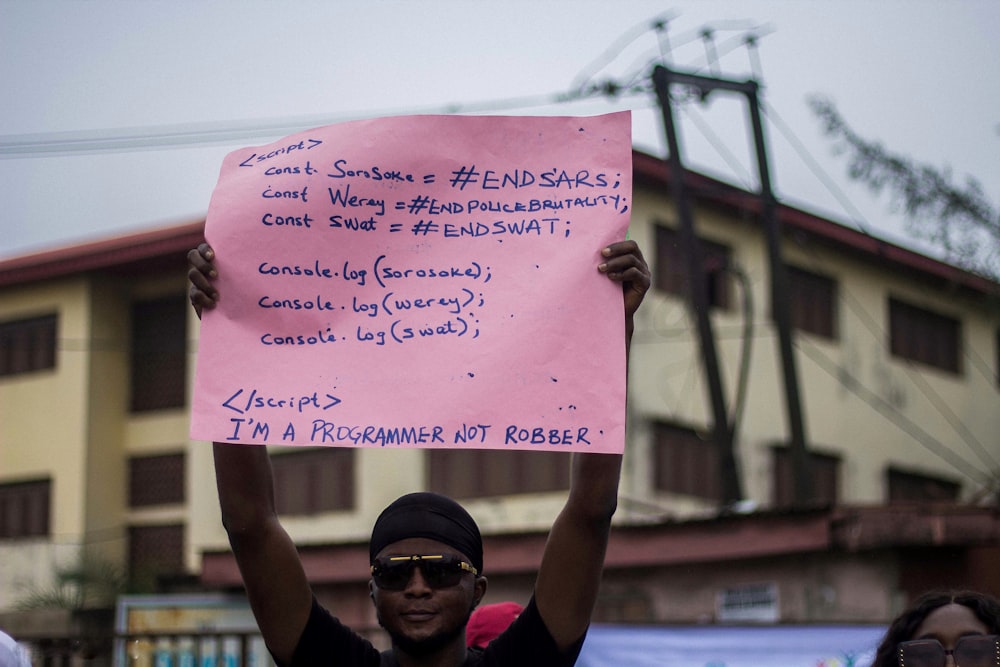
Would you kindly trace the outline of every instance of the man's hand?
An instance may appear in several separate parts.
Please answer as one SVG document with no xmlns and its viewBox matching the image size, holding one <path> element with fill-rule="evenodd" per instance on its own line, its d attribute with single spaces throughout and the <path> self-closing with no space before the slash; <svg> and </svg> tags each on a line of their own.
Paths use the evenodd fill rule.
<svg viewBox="0 0 1000 667">
<path fill-rule="evenodd" d="M 191 284 L 189 291 L 190 301 L 200 320 L 203 309 L 213 309 L 219 300 L 219 294 L 212 282 L 218 275 L 214 262 L 215 255 L 211 247 L 206 243 L 201 243 L 198 247 L 189 251 L 187 257 L 189 264 L 188 278 Z"/>
<path fill-rule="evenodd" d="M 622 283 L 627 332 L 631 334 L 633 318 L 651 284 L 651 275 L 649 269 L 637 244 L 632 239 L 608 245 L 600 252 L 604 260 L 597 269 L 613 281 Z"/>
</svg>

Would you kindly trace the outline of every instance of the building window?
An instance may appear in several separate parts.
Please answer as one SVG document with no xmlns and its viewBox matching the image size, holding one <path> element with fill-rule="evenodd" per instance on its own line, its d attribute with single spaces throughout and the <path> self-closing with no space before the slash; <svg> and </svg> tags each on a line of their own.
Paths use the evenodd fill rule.
<svg viewBox="0 0 1000 667">
<path fill-rule="evenodd" d="M 686 262 L 681 247 L 679 234 L 674 230 L 661 225 L 655 225 L 656 260 L 654 282 L 656 288 L 668 293 L 686 298 L 688 294 L 686 268 Z M 702 253 L 704 277 L 709 306 L 713 308 L 727 309 L 730 305 L 730 292 L 728 275 L 726 270 L 730 263 L 730 250 L 727 246 L 703 239 L 699 239 Z"/>
<path fill-rule="evenodd" d="M 132 508 L 158 505 L 184 503 L 185 498 L 185 455 L 181 453 L 155 456 L 135 457 L 129 459 L 129 504 Z"/>
<path fill-rule="evenodd" d="M 721 470 L 721 454 L 719 445 L 710 438 L 704 438 L 695 430 L 665 423 L 654 423 L 654 483 L 657 490 L 718 501 L 722 501 Z"/>
<path fill-rule="evenodd" d="M 890 467 L 886 472 L 888 503 L 907 502 L 915 502 L 954 501 L 958 499 L 961 487 L 959 483 L 937 477 L 904 471 Z"/>
<path fill-rule="evenodd" d="M 789 290 L 789 305 L 791 325 L 798 330 L 833 340 L 838 337 L 837 324 L 837 285 L 834 279 L 791 266 L 786 266 Z"/>
<path fill-rule="evenodd" d="M 812 495 L 811 502 L 831 506 L 836 504 L 838 500 L 840 458 L 814 452 L 807 452 L 812 479 L 810 488 Z M 795 501 L 794 492 L 795 482 L 792 450 L 788 446 L 773 447 L 773 475 L 772 502 L 775 507 L 791 507 Z"/>
<path fill-rule="evenodd" d="M 530 493 L 541 493 L 569 489 L 570 459 L 565 452 L 512 450 L 429 449 L 429 486 L 432 491 L 457 498 L 479 498 Z"/>
<path fill-rule="evenodd" d="M 185 403 L 187 367 L 186 352 L 186 329 L 187 303 L 182 297 L 172 296 L 167 298 L 133 303 L 131 313 L 132 320 L 131 379 L 131 411 L 138 412 L 183 407 Z"/>
<path fill-rule="evenodd" d="M 354 505 L 355 450 L 346 448 L 317 447 L 272 456 L 276 508 L 280 515 L 311 515 L 323 512 L 351 509 Z"/>
<path fill-rule="evenodd" d="M 894 356 L 929 365 L 955 374 L 962 373 L 960 349 L 961 327 L 958 320 L 890 298 L 889 303 L 890 327 L 890 349 Z"/>
<path fill-rule="evenodd" d="M 11 539 L 49 536 L 50 526 L 51 479 L 0 484 L 0 539 Z"/>
<path fill-rule="evenodd" d="M 158 577 L 165 575 L 176 575 L 184 572 L 184 524 L 170 524 L 166 525 L 134 526 L 129 527 L 129 574 L 133 584 L 138 584 L 144 588 L 151 588 Z"/>
<path fill-rule="evenodd" d="M 52 315 L 0 323 L 0 376 L 8 376 L 54 368 L 56 364 L 57 316 Z"/>
<path fill-rule="evenodd" d="M 656 620 L 651 594 L 648 589 L 633 587 L 617 592 L 603 592 L 603 588 L 595 606 L 592 621 L 599 623 L 618 623 L 622 624 L 649 623 Z"/>
</svg>

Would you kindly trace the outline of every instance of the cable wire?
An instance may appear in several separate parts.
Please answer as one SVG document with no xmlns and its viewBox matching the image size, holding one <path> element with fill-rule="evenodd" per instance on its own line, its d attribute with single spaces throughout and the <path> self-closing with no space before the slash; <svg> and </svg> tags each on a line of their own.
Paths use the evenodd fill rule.
<svg viewBox="0 0 1000 667">
<path fill-rule="evenodd" d="M 909 380 L 931 403 L 935 408 L 987 467 L 998 467 L 998 462 L 988 451 L 985 446 L 954 412 L 934 389 L 927 382 L 924 376 L 911 360 L 900 359 L 907 367 Z M 864 217 L 851 201 L 835 184 L 779 115 L 773 107 L 762 103 L 761 108 L 766 111 L 767 117 L 779 130 L 800 157 L 835 197 L 850 215 L 854 214 L 855 222 L 860 232 L 872 237 L 864 221 Z M 880 328 L 874 320 L 846 290 L 841 290 L 844 302 L 870 332 L 875 340 L 881 341 L 885 340 L 885 331 Z M 990 374 L 984 362 L 967 344 L 963 349 L 964 355 L 984 378 L 988 380 Z"/>
<path fill-rule="evenodd" d="M 827 373 L 838 381 L 843 387 L 863 400 L 885 418 L 910 436 L 917 442 L 971 480 L 984 485 L 995 483 L 995 476 L 982 471 L 936 439 L 877 394 L 868 389 L 855 377 L 849 372 L 839 367 L 812 345 L 803 345 L 797 342 L 796 347 Z"/>
<path fill-rule="evenodd" d="M 868 236 L 873 236 L 868 227 L 868 223 L 863 214 L 822 168 L 812 155 L 772 106 L 765 101 L 761 99 L 760 109 L 776 129 L 777 128 L 810 170 L 836 199 L 851 219 L 851 221 L 858 230 Z"/>
<path fill-rule="evenodd" d="M 15 135 L 0 135 L 0 159 L 151 150 L 210 144 L 230 144 L 249 139 L 265 139 L 289 135 L 319 126 L 359 119 L 398 114 L 399 111 L 387 111 L 289 117 L 276 119 L 211 122 L 92 130 Z M 604 91 L 593 91 L 586 94 L 557 93 L 465 103 L 453 103 L 409 111 L 416 114 L 434 114 L 476 113 L 557 105 L 598 97 Z"/>
<path fill-rule="evenodd" d="M 902 358 L 898 360 L 904 364 L 908 372 L 907 378 L 928 400 L 944 418 L 987 467 L 995 467 L 1000 471 L 1000 462 L 991 455 L 983 444 L 968 428 L 933 388 L 929 384 L 923 374 L 913 361 Z M 886 340 L 886 332 L 876 323 L 874 319 L 848 291 L 841 290 L 843 301 L 855 315 L 861 323 L 872 335 L 873 339 L 880 342 Z"/>
</svg>

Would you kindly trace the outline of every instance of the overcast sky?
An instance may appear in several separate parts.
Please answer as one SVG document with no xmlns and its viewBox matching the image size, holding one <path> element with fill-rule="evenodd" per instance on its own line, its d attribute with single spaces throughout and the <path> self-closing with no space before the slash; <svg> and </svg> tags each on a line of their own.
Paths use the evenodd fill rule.
<svg viewBox="0 0 1000 667">
<path fill-rule="evenodd" d="M 996 175 L 1000 150 L 1000 75 L 996 74 L 999 0 L 911 0 L 853 1 L 761 0 L 677 2 L 634 0 L 444 0 L 305 2 L 242 2 L 0 0 L 0 176 L 4 204 L 0 258 L 197 219 L 205 214 L 224 154 L 242 146 L 265 144 L 299 129 L 354 118 L 412 113 L 593 114 L 631 108 L 637 148 L 665 157 L 659 112 L 650 93 L 556 104 L 557 97 L 596 80 L 643 81 L 654 58 L 665 57 L 678 69 L 742 80 L 756 74 L 762 79 L 773 184 L 781 200 L 905 245 L 911 245 L 887 202 L 847 179 L 845 158 L 836 156 L 805 100 L 812 94 L 829 96 L 854 130 L 914 159 L 980 179 L 994 204 L 1000 199 Z M 706 107 L 692 102 L 680 109 L 682 153 L 687 166 L 748 188 L 757 187 L 743 104 L 739 98 L 716 94 Z M 25 146 L 29 141 L 165 135 L 180 146 L 109 151 L 69 151 L 53 156 Z M 206 131 L 209 140 L 234 127 L 244 132 L 226 143 L 191 143 L 181 131 Z M 711 27 L 718 65 L 709 69 L 701 31 Z M 656 18 L 670 20 L 659 41 L 651 27 Z M 757 34 L 755 56 L 744 43 Z"/>
</svg>

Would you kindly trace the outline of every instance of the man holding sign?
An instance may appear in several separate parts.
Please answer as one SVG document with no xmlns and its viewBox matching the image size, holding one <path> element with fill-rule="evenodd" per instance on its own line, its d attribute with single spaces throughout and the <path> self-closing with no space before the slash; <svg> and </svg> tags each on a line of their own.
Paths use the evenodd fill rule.
<svg viewBox="0 0 1000 667">
<path fill-rule="evenodd" d="M 465 628 L 470 614 L 486 594 L 487 580 L 483 575 L 482 542 L 476 523 L 461 506 L 449 499 L 432 493 L 407 494 L 390 505 L 377 519 L 370 544 L 371 579 L 368 586 L 379 620 L 392 639 L 392 649 L 380 654 L 369 642 L 349 630 L 316 603 L 294 543 L 278 521 L 274 505 L 272 473 L 266 447 L 214 443 L 217 484 L 224 523 L 262 636 L 280 666 L 384 665 L 457 667 L 463 665 L 573 665 L 582 646 L 597 595 L 612 518 L 615 511 L 622 456 L 618 453 L 573 453 L 569 495 L 548 536 L 531 601 L 513 624 L 483 651 L 466 649 Z M 649 269 L 634 241 L 611 243 L 602 249 L 597 271 L 623 289 L 626 361 L 633 330 L 633 317 L 651 283 Z M 192 304 L 200 316 L 203 309 L 214 308 L 220 295 L 212 283 L 218 275 L 213 248 L 204 244 L 189 253 Z"/>
</svg>

